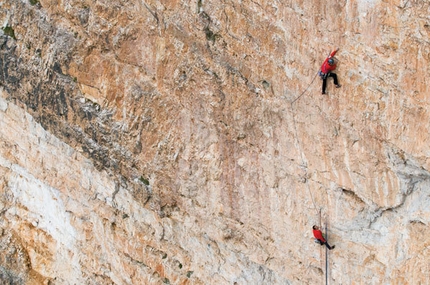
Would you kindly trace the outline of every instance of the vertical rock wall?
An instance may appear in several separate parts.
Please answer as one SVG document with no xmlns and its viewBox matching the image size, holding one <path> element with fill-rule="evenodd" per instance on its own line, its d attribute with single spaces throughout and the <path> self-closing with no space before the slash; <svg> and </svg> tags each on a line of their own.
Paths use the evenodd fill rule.
<svg viewBox="0 0 430 285">
<path fill-rule="evenodd" d="M 424 234 L 430 220 L 429 153 L 429 43 L 430 25 L 428 1 L 403 0 L 326 2 L 310 1 L 107 1 L 7 0 L 0 3 L 0 18 L 3 24 L 0 39 L 1 129 L 1 206 L 0 276 L 10 282 L 32 284 L 162 284 L 318 284 L 325 280 L 325 251 L 312 242 L 311 225 L 328 224 L 329 241 L 337 246 L 330 254 L 328 278 L 332 284 L 428 284 L 430 239 Z M 328 53 L 339 45 L 337 72 L 342 88 L 336 90 L 329 79 L 328 96 L 322 96 L 317 70 Z"/>
</svg>

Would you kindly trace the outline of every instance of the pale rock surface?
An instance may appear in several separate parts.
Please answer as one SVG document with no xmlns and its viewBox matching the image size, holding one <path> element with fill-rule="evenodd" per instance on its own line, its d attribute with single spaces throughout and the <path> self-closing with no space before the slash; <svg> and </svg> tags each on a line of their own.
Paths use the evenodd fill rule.
<svg viewBox="0 0 430 285">
<path fill-rule="evenodd" d="M 327 278 L 330 284 L 430 284 L 430 240 L 428 236 L 430 196 L 429 108 L 430 62 L 430 2 L 412 0 L 282 1 L 235 1 L 7 0 L 0 2 L 0 98 L 0 278 L 12 284 L 316 284 L 325 283 L 325 250 L 312 241 L 311 225 L 328 223 L 329 241 L 337 247 L 329 253 Z M 342 88 L 336 90 L 329 79 L 328 96 L 322 96 L 317 71 L 328 52 L 339 45 L 337 72 Z"/>
</svg>

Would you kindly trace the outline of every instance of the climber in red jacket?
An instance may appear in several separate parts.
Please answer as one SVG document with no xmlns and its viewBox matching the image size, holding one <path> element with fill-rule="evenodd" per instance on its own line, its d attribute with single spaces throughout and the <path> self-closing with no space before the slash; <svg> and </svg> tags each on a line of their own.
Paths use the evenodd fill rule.
<svg viewBox="0 0 430 285">
<path fill-rule="evenodd" d="M 329 250 L 336 248 L 335 247 L 335 245 L 331 246 L 328 243 L 323 236 L 322 232 L 321 231 L 318 227 L 319 226 L 314 225 L 313 228 L 313 234 L 314 236 L 320 244 L 320 245 L 324 245 L 324 243 Z"/>
<path fill-rule="evenodd" d="M 337 76 L 336 74 L 332 72 L 336 69 L 336 64 L 334 59 L 333 58 L 339 49 L 338 47 L 337 49 L 331 52 L 331 53 L 326 59 L 323 63 L 319 72 L 320 77 L 323 81 L 322 88 L 322 94 L 326 94 L 325 92 L 327 84 L 327 78 L 329 77 L 333 77 L 336 88 L 340 88 L 341 86 L 338 82 Z"/>
</svg>

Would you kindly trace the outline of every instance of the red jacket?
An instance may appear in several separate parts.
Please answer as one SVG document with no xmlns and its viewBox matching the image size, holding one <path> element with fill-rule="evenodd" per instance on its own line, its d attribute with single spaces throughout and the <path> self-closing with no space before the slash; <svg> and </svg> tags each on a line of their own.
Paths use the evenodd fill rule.
<svg viewBox="0 0 430 285">
<path fill-rule="evenodd" d="M 321 72 L 325 74 L 329 73 L 334 70 L 336 69 L 336 63 L 332 64 L 334 65 L 329 65 L 328 62 L 329 59 L 335 56 L 337 50 L 333 50 L 330 55 L 326 58 L 321 67 Z"/>
<path fill-rule="evenodd" d="M 315 230 L 314 228 L 313 233 L 314 237 L 319 240 L 323 242 L 327 242 L 326 241 L 323 236 L 321 231 L 319 230 Z"/>
</svg>

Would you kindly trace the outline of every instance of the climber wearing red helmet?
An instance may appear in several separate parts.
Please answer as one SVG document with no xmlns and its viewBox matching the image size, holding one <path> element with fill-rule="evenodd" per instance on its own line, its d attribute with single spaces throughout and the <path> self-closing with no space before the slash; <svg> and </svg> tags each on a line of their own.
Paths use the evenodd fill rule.
<svg viewBox="0 0 430 285">
<path fill-rule="evenodd" d="M 333 58 L 336 53 L 339 49 L 338 47 L 337 49 L 331 52 L 331 53 L 326 59 L 323 63 L 319 72 L 320 77 L 323 81 L 322 90 L 322 94 L 325 94 L 325 92 L 327 84 L 327 78 L 329 77 L 333 77 L 336 88 L 340 88 L 341 86 L 342 85 L 338 84 L 337 76 L 335 73 L 331 73 L 336 69 L 336 64 L 334 59 Z"/>
</svg>

